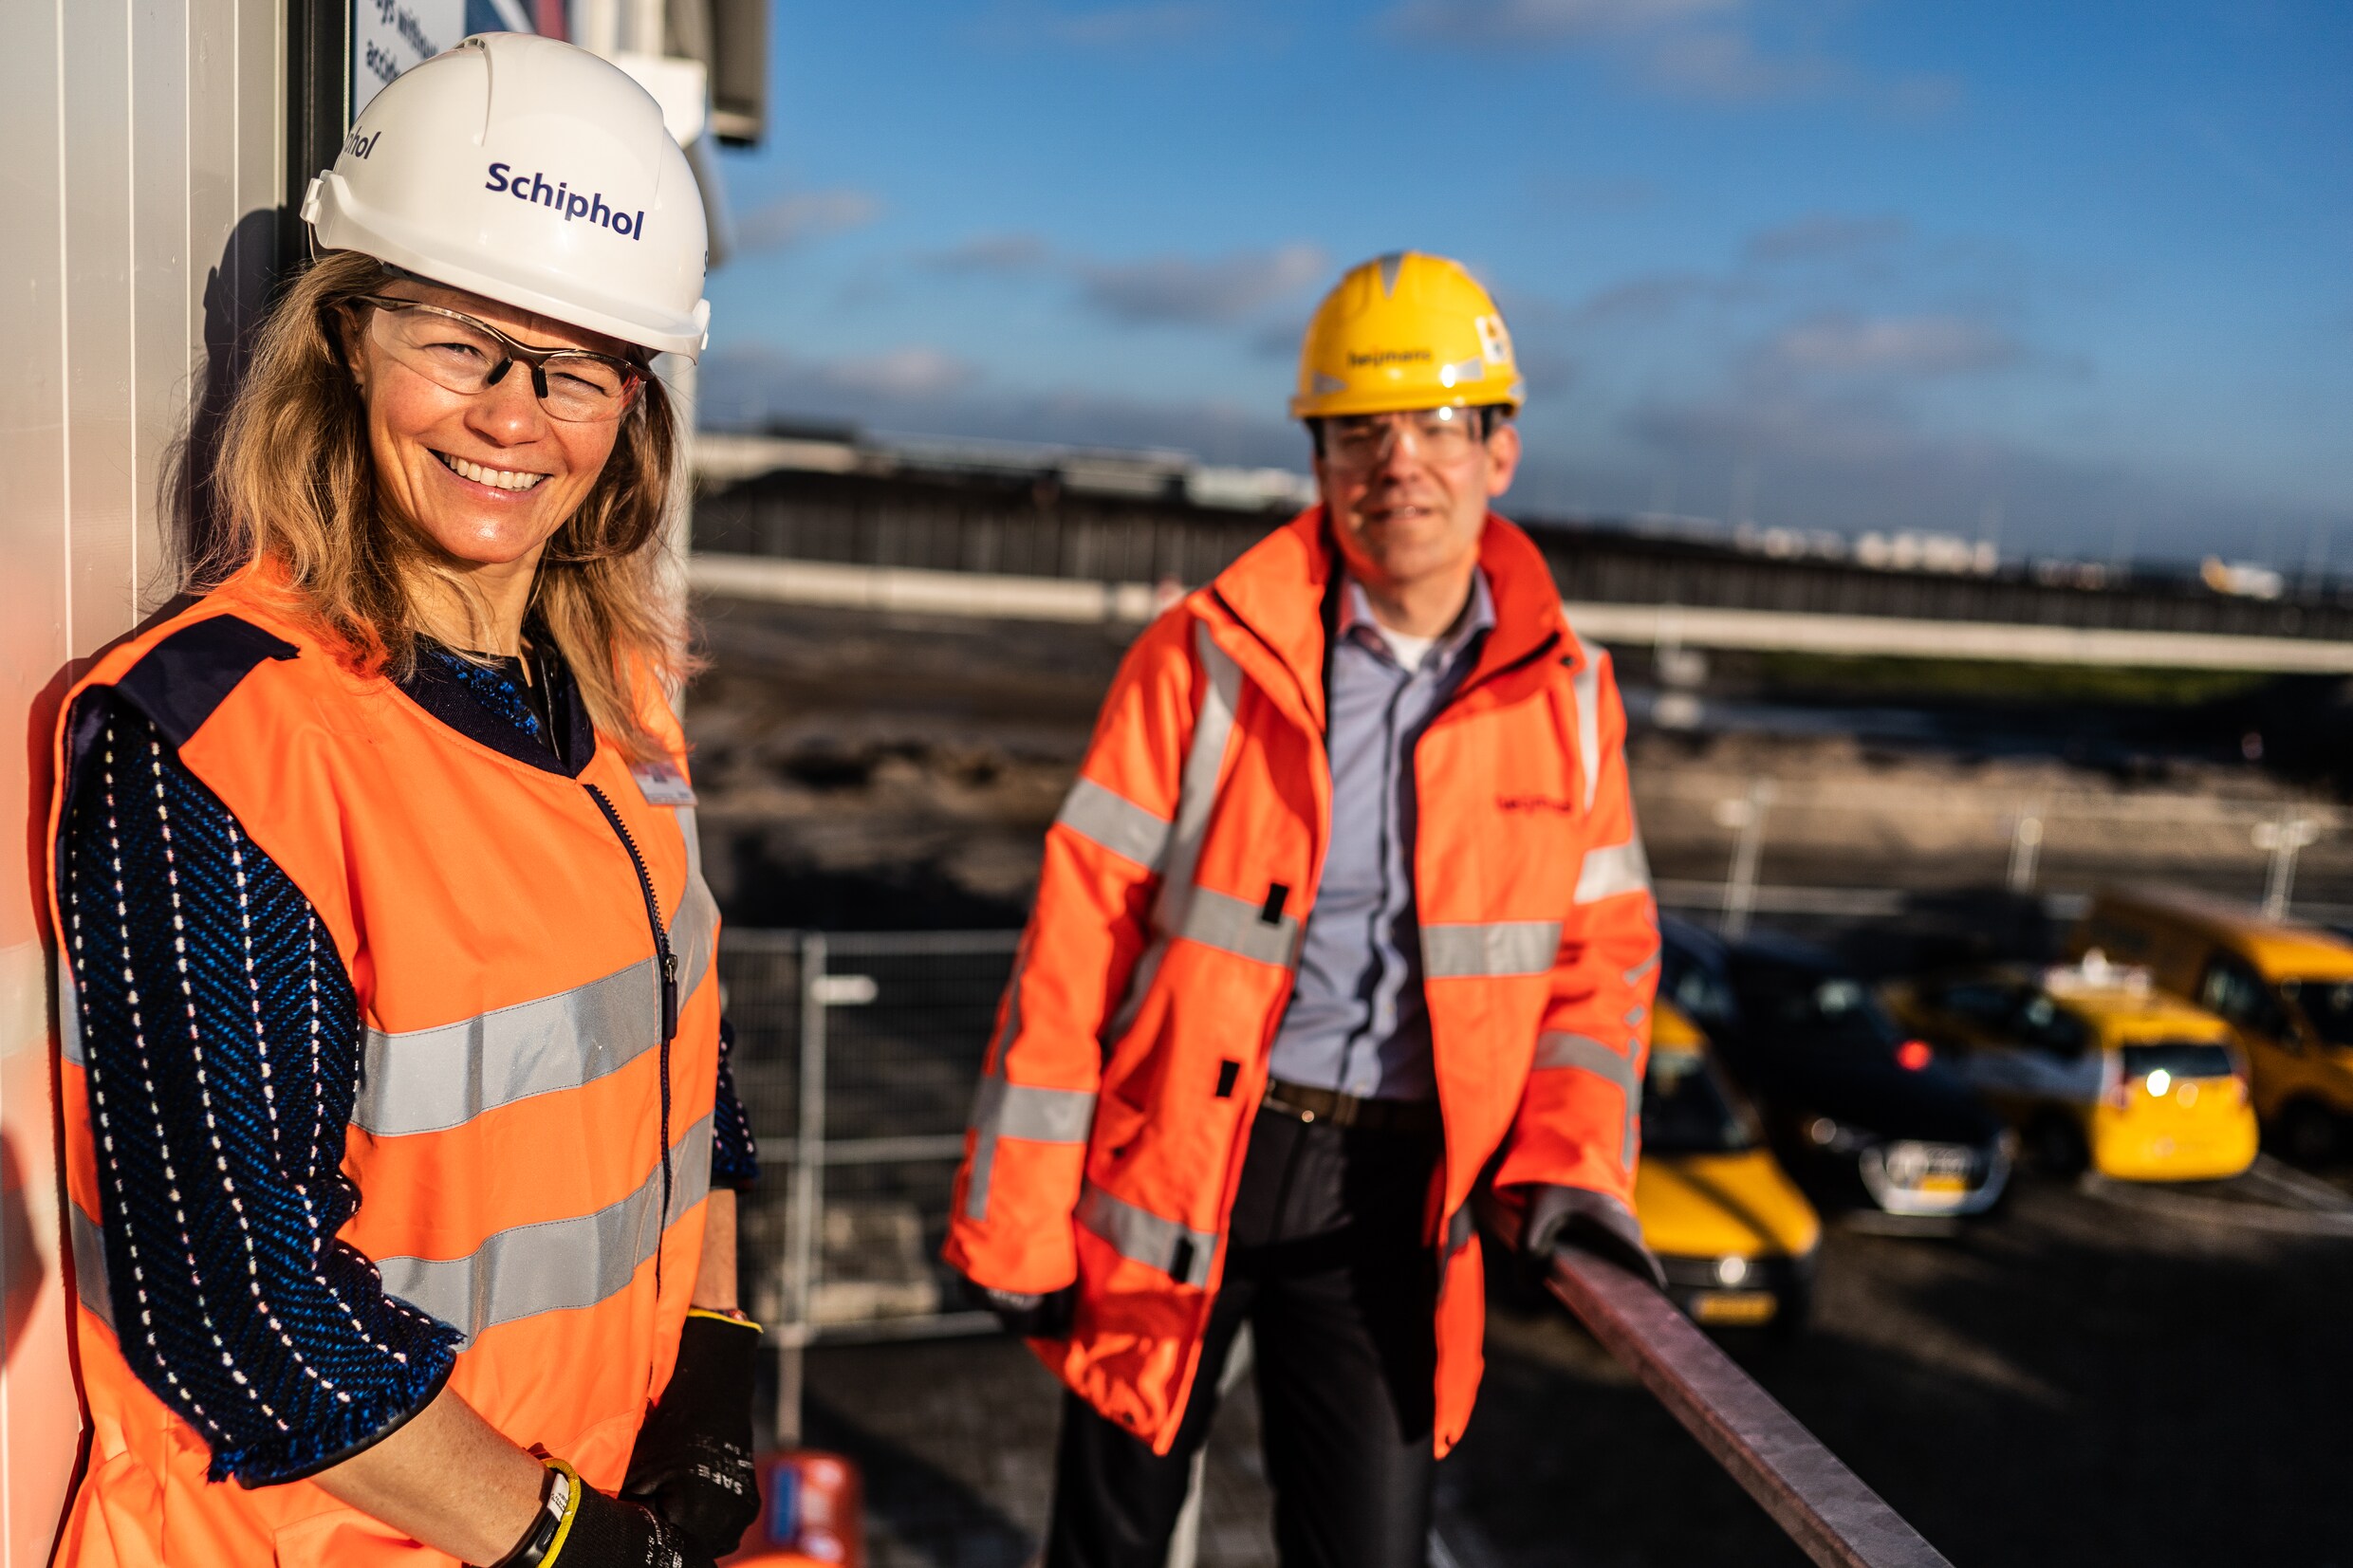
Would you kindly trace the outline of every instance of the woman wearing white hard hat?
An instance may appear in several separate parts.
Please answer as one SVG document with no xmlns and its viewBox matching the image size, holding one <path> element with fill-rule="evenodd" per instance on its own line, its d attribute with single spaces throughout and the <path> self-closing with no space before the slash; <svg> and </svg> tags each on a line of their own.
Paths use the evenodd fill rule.
<svg viewBox="0 0 2353 1568">
<path fill-rule="evenodd" d="M 734 1193 L 756 1166 L 726 1069 L 712 899 L 699 876 L 683 740 L 665 697 L 689 670 L 659 538 L 678 447 L 652 355 L 702 348 L 705 230 L 698 191 L 652 99 L 615 67 L 564 43 L 505 33 L 470 39 L 383 88 L 304 204 L 318 257 L 277 304 L 230 420 L 214 488 L 228 544 L 190 606 L 107 653 L 70 693 L 61 727 L 52 827 L 53 907 L 67 975 L 60 1061 L 76 1277 L 76 1359 L 92 1434 L 59 1550 L 62 1563 L 214 1568 L 259 1562 L 682 1568 L 726 1555 L 756 1514 L 749 1412 L 758 1329 L 735 1310 Z"/>
</svg>

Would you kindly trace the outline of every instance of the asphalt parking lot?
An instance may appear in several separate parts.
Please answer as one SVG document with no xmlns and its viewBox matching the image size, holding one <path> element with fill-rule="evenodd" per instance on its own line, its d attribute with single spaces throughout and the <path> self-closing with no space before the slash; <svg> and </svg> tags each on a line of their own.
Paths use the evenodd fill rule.
<svg viewBox="0 0 2353 1568">
<path fill-rule="evenodd" d="M 1957 1564 L 2353 1564 L 2353 1491 L 2344 1477 L 2353 1410 L 2353 1221 L 2322 1183 L 2283 1171 L 2217 1188 L 2103 1190 L 2022 1177 L 2002 1212 L 1953 1238 L 1897 1237 L 1830 1227 L 1814 1325 L 1796 1342 L 1738 1347 L 1755 1375 Z M 1545 1301 L 1496 1302 L 1482 1404 L 1465 1443 L 1441 1469 L 1441 1534 L 1459 1568 L 1600 1568 L 1603 1565 L 1802 1562 L 1769 1522 L 1575 1324 Z M 815 1350 L 809 1360 L 809 1440 L 846 1451 L 864 1465 L 874 1568 L 1018 1568 L 1035 1548 L 1045 1513 L 1057 1390 L 1016 1343 L 969 1340 Z M 1200 1562 L 1207 1568 L 1272 1564 L 1248 1385 L 1227 1402 L 1212 1448 Z"/>
</svg>

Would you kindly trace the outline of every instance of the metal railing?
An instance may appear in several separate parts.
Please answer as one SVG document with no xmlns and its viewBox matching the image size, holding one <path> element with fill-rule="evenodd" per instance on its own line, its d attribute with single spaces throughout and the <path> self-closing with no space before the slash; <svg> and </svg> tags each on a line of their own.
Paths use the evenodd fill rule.
<svg viewBox="0 0 2353 1568">
<path fill-rule="evenodd" d="M 797 1440 L 801 1418 L 800 1354 L 809 1344 L 991 1332 L 992 1316 L 962 1309 L 937 1253 L 946 1229 L 949 1193 L 997 1001 L 1009 975 L 1018 932 L 828 933 L 727 929 L 718 962 L 734 1034 L 733 1077 L 760 1145 L 765 1179 L 741 1208 L 748 1304 L 782 1350 L 775 1423 L 782 1440 Z"/>
<path fill-rule="evenodd" d="M 1570 1248 L 1558 1256 L 1547 1282 L 1552 1293 L 1629 1369 L 1813 1561 L 1827 1568 L 1951 1568 L 1942 1556 L 1656 1289 L 1611 1263 Z"/>
<path fill-rule="evenodd" d="M 741 1208 L 749 1305 L 770 1328 L 780 1359 L 775 1432 L 787 1445 L 801 1438 L 801 1357 L 811 1344 L 993 1332 L 992 1316 L 957 1309 L 939 1252 L 969 1107 L 1019 937 L 1018 932 L 831 933 L 728 929 L 722 940 L 719 970 L 736 1037 L 733 1075 L 759 1140 L 767 1178 Z M 1566 1253 L 1550 1278 L 1550 1290 L 1639 1377 L 1816 1562 L 1846 1568 L 1935 1568 L 1942 1558 L 1664 1298 L 1609 1263 Z"/>
<path fill-rule="evenodd" d="M 2353 876 L 2342 808 L 2315 798 L 2234 799 L 2181 792 L 2021 790 L 1893 784 L 1882 781 L 1710 777 L 1688 770 L 1638 780 L 1637 805 L 1650 833 L 1661 903 L 1713 917 L 1727 937 L 1738 940 L 1760 913 L 1869 916 L 1900 913 L 1908 898 L 1934 890 L 1992 889 L 2042 899 L 2053 915 L 2070 916 L 2096 887 L 2116 880 L 2158 880 L 2246 901 L 2275 919 L 2291 913 L 2323 923 L 2353 916 Z M 1860 873 L 1868 886 L 1825 885 Z M 1714 860 L 1721 880 L 1698 875 Z M 2301 873 L 2308 894 L 2296 896 Z"/>
</svg>

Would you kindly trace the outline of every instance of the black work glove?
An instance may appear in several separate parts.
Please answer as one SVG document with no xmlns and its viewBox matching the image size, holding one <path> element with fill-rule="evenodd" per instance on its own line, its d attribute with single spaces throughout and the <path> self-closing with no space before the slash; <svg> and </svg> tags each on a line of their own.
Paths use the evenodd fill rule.
<svg viewBox="0 0 2353 1568">
<path fill-rule="evenodd" d="M 965 1278 L 961 1281 L 967 1297 L 975 1305 L 993 1313 L 1007 1332 L 1028 1338 L 1065 1339 L 1070 1335 L 1076 1297 L 1075 1284 L 1044 1295 L 998 1290 Z"/>
<path fill-rule="evenodd" d="M 759 1518 L 761 1507 L 753 1461 L 752 1403 L 761 1330 L 751 1322 L 692 1312 L 683 1325 L 676 1365 L 668 1387 L 640 1430 L 621 1488 L 622 1499 L 647 1504 L 713 1559 L 736 1551 L 745 1531 Z"/>
<path fill-rule="evenodd" d="M 1514 1195 L 1525 1205 L 1520 1213 L 1518 1252 L 1524 1265 L 1539 1277 L 1549 1268 L 1552 1254 L 1563 1245 L 1575 1245 L 1603 1256 L 1663 1291 L 1667 1284 L 1664 1269 L 1643 1241 L 1639 1220 L 1623 1203 L 1599 1191 L 1565 1186 L 1540 1185 L 1519 1189 Z"/>
<path fill-rule="evenodd" d="M 575 1514 L 559 1548 L 543 1561 L 543 1568 L 714 1568 L 715 1555 L 652 1509 L 581 1485 Z"/>
</svg>

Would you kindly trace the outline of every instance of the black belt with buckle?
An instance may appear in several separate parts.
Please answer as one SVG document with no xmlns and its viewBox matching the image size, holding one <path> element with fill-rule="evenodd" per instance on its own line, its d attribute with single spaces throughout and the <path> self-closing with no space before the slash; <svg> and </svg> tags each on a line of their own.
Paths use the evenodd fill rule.
<svg viewBox="0 0 2353 1568">
<path fill-rule="evenodd" d="M 1325 1123 L 1344 1128 L 1434 1135 L 1443 1130 L 1439 1108 L 1436 1100 L 1405 1100 L 1358 1098 L 1329 1090 L 1269 1079 L 1263 1102 L 1265 1107 L 1307 1124 Z"/>
</svg>

